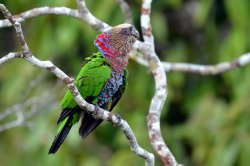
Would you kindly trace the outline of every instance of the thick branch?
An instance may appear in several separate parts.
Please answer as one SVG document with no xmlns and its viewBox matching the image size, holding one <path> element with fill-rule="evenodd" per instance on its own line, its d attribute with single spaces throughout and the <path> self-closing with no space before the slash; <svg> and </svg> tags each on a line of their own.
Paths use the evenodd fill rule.
<svg viewBox="0 0 250 166">
<path fill-rule="evenodd" d="M 175 166 L 179 165 L 165 143 L 161 133 L 160 124 L 160 117 L 162 109 L 166 99 L 167 93 L 167 80 L 165 72 L 162 64 L 155 52 L 154 45 L 154 37 L 152 34 L 152 27 L 150 22 L 150 18 L 151 6 L 152 0 L 143 0 L 141 11 L 141 23 L 144 42 L 138 45 L 139 51 L 143 53 L 146 60 L 148 61 L 149 67 L 154 77 L 155 81 L 155 90 L 156 88 L 155 94 L 151 101 L 149 112 L 147 118 L 147 123 L 149 135 L 151 142 L 151 144 L 159 156 L 164 165 L 169 166 Z"/>
<path fill-rule="evenodd" d="M 26 42 L 22 31 L 21 24 L 14 19 L 11 14 L 6 8 L 3 4 L 0 4 L 0 9 L 6 18 L 11 22 L 14 27 L 15 28 L 19 43 L 23 49 L 21 58 L 22 57 L 33 65 L 48 70 L 55 75 L 65 83 L 74 97 L 75 100 L 78 104 L 83 110 L 86 110 L 93 115 L 95 115 L 97 118 L 110 121 L 121 129 L 124 133 L 127 139 L 132 151 L 137 155 L 143 157 L 146 161 L 146 166 L 150 166 L 154 165 L 154 156 L 140 147 L 131 129 L 127 123 L 127 122 L 123 120 L 119 117 L 115 115 L 110 112 L 98 107 L 96 107 L 93 105 L 88 103 L 83 99 L 78 90 L 74 84 L 74 79 L 69 77 L 61 70 L 52 63 L 53 62 L 47 61 L 42 61 L 36 58 L 31 52 Z M 3 63 L 8 61 L 4 59 L 7 59 L 9 60 L 14 58 L 17 56 L 13 56 L 9 57 L 4 57 L 0 59 Z M 85 15 L 87 14 L 86 12 Z"/>
</svg>

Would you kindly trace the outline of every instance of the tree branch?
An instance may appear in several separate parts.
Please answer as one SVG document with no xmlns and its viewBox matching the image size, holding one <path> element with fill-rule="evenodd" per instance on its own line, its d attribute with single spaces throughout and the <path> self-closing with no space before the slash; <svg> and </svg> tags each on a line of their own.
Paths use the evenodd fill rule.
<svg viewBox="0 0 250 166">
<path fill-rule="evenodd" d="M 10 53 L 5 56 L 1 58 L 0 59 L 0 65 L 1 65 L 7 62 L 12 59 L 22 57 L 22 53 L 20 52 L 12 52 L 14 53 Z"/>
<path fill-rule="evenodd" d="M 84 0 L 76 0 L 78 6 L 78 10 L 81 15 L 82 20 L 88 24 L 93 28 L 98 31 L 103 32 L 112 27 L 109 26 L 109 25 L 96 18 L 96 17 L 92 15 L 90 11 L 88 9 Z"/>
<path fill-rule="evenodd" d="M 138 50 L 144 54 L 144 59 L 148 60 L 149 67 L 154 77 L 155 83 L 155 88 L 156 90 L 154 96 L 151 101 L 149 112 L 147 118 L 147 123 L 150 140 L 151 144 L 163 163 L 167 166 L 175 166 L 179 165 L 172 154 L 169 149 L 166 145 L 162 136 L 160 126 L 160 118 L 162 109 L 166 99 L 167 93 L 167 79 L 164 70 L 163 66 L 156 53 L 155 54 L 154 37 L 152 34 L 152 27 L 150 22 L 150 18 L 151 6 L 152 0 L 143 0 L 141 11 L 141 24 L 144 42 L 138 45 Z"/>
<path fill-rule="evenodd" d="M 240 57 L 228 62 L 224 62 L 213 65 L 203 65 L 187 63 L 176 62 L 162 62 L 165 72 L 177 72 L 190 73 L 204 75 L 214 75 L 219 74 L 232 70 L 236 68 L 242 67 L 247 65 L 250 64 L 250 53 L 247 53 L 240 55 Z M 145 60 L 140 53 L 138 55 L 138 52 L 133 52 L 130 54 L 130 58 L 134 60 L 138 63 L 145 66 L 149 66 L 149 65 L 148 61 Z"/>
<path fill-rule="evenodd" d="M 150 153 L 140 147 L 132 131 L 127 122 L 110 112 L 98 107 L 96 107 L 93 105 L 88 103 L 83 99 L 78 90 L 74 84 L 74 79 L 69 77 L 61 70 L 52 63 L 53 62 L 47 61 L 42 61 L 36 58 L 31 52 L 26 42 L 22 31 L 21 24 L 14 19 L 11 14 L 3 4 L 0 4 L 0 9 L 6 18 L 11 22 L 14 27 L 15 28 L 19 43 L 21 46 L 23 50 L 22 51 L 22 57 L 33 65 L 48 70 L 64 82 L 67 86 L 74 97 L 75 100 L 82 109 L 87 111 L 98 118 L 103 120 L 107 120 L 110 121 L 121 129 L 124 133 L 127 139 L 131 149 L 135 154 L 145 159 L 146 163 L 147 166 L 151 166 L 154 165 L 154 158 L 153 154 Z M 9 58 L 4 57 L 0 59 L 0 61 L 6 62 L 6 60 L 1 60 L 3 59 L 7 59 L 9 60 L 14 58 L 17 56 L 11 56 L 11 58 L 7 57 Z"/>
<path fill-rule="evenodd" d="M 24 95 L 24 97 L 21 102 L 18 103 L 8 108 L 2 112 L 0 114 L 0 122 L 4 120 L 5 118 L 13 116 L 13 113 L 16 117 L 16 119 L 9 122 L 1 123 L 0 126 L 0 132 L 16 127 L 27 125 L 28 125 L 32 122 L 29 122 L 29 119 L 33 117 L 36 114 L 43 112 L 49 104 L 51 106 L 54 100 L 54 96 L 48 93 L 49 92 L 43 92 L 45 93 L 38 95 L 40 96 L 33 97 L 27 100 L 25 100 L 27 96 Z"/>
<path fill-rule="evenodd" d="M 0 132 L 16 127 L 24 125 L 25 119 L 25 118 L 22 112 L 16 112 L 16 118 L 17 116 L 16 120 L 3 124 L 0 125 Z"/>
<path fill-rule="evenodd" d="M 72 17 L 78 19 L 82 20 L 82 19 L 79 12 L 76 10 L 65 7 L 41 7 L 39 8 L 35 8 L 24 12 L 17 15 L 13 16 L 14 17 L 16 21 L 20 23 L 29 19 L 44 15 L 52 15 L 50 14 L 57 15 L 63 15 Z M 0 20 L 0 27 L 8 27 L 12 26 L 11 22 L 7 19 L 3 19 L 5 20 Z"/>
<path fill-rule="evenodd" d="M 232 61 L 228 62 L 221 63 L 214 65 L 201 65 L 186 63 L 178 63 L 166 62 L 162 62 L 165 72 L 178 72 L 191 73 L 203 75 L 214 75 L 222 73 L 227 71 L 232 70 L 238 67 L 244 66 L 250 63 L 249 53 L 247 53 Z M 36 8 L 29 10 L 17 15 L 13 16 L 16 20 L 16 21 L 20 23 L 29 19 L 44 15 L 62 15 L 69 16 L 81 20 L 85 22 L 97 30 L 102 32 L 106 29 L 110 28 L 110 26 L 94 17 L 93 15 L 81 15 L 78 10 L 72 9 L 65 7 L 39 7 L 41 8 Z M 143 66 L 148 66 L 148 61 L 142 57 L 137 54 L 130 54 L 130 57 L 140 64 L 145 65 Z M 8 19 L 3 19 L 5 20 L 0 20 L 0 28 L 4 27 L 8 27 L 13 26 Z M 20 57 L 20 53 L 11 53 L 5 57 L 7 59 L 1 59 L 0 64 L 4 62 L 13 56 Z M 88 10 L 84 2 L 83 8 Z M 123 0 L 116 0 L 121 1 Z"/>
<path fill-rule="evenodd" d="M 125 18 L 125 22 L 131 24 L 133 24 L 132 16 L 130 7 L 129 6 L 125 0 L 116 0 L 121 9 L 123 14 Z"/>
<path fill-rule="evenodd" d="M 163 62 L 163 65 L 166 72 L 172 72 L 170 71 L 179 72 L 184 72 L 197 74 L 204 75 L 214 75 L 219 74 L 235 69 L 235 68 L 244 66 L 250 63 L 250 53 L 245 53 L 238 58 L 228 62 L 224 62 L 213 65 L 203 65 L 184 63 L 173 63 Z"/>
</svg>

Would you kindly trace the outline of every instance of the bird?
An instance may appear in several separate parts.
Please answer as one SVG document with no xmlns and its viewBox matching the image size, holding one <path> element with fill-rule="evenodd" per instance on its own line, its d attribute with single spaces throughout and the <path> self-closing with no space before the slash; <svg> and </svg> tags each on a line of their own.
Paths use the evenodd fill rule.
<svg viewBox="0 0 250 166">
<path fill-rule="evenodd" d="M 139 39 L 139 33 L 133 25 L 125 23 L 113 27 L 108 30 L 103 32 L 96 37 L 94 44 L 97 47 L 98 51 L 91 56 L 85 59 L 85 64 L 83 65 L 74 82 L 81 96 L 89 103 L 109 111 L 113 109 L 120 99 L 127 85 L 127 77 L 128 73 L 126 67 L 128 65 L 129 53 L 132 49 L 133 43 Z M 48 153 L 52 154 L 56 153 L 64 141 L 73 125 L 77 124 L 80 120 L 79 135 L 83 138 L 85 138 L 104 120 L 96 119 L 90 114 L 87 111 L 80 108 L 70 91 L 68 90 L 62 100 L 61 105 L 62 111 L 57 122 L 58 128 L 53 142 Z"/>
</svg>

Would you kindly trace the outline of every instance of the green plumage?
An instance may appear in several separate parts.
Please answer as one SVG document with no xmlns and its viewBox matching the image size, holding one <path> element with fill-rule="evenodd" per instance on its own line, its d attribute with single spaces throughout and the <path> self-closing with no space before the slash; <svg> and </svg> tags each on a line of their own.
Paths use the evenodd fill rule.
<svg viewBox="0 0 250 166">
<path fill-rule="evenodd" d="M 98 35 L 97 36 L 94 42 L 95 46 L 98 48 L 99 52 L 88 58 L 86 58 L 86 62 L 80 71 L 75 81 L 75 84 L 81 95 L 87 102 L 93 104 L 106 110 L 111 111 L 120 99 L 125 89 L 127 83 L 126 80 L 127 74 L 126 67 L 128 63 L 128 54 L 132 48 L 132 44 L 139 38 L 139 34 L 135 27 L 129 24 L 120 24 Z M 55 153 L 61 145 L 70 131 L 71 127 L 81 119 L 81 124 L 79 130 L 79 134 L 85 139 L 102 121 L 93 117 L 84 110 L 79 107 L 69 90 L 68 90 L 61 102 L 62 112 L 59 118 L 57 134 L 48 153 Z"/>
<path fill-rule="evenodd" d="M 98 100 L 98 96 L 107 82 L 110 78 L 112 70 L 108 63 L 107 59 L 102 57 L 101 53 L 97 52 L 92 57 L 86 58 L 86 62 L 79 73 L 75 81 L 75 84 L 79 91 L 82 97 L 88 102 L 93 104 L 97 104 Z M 66 137 L 69 131 L 73 125 L 77 123 L 82 116 L 86 117 L 82 123 L 83 127 L 81 126 L 79 131 L 81 135 L 81 128 L 90 128 L 81 136 L 85 137 L 98 125 L 100 124 L 102 120 L 96 120 L 86 113 L 82 111 L 74 99 L 70 91 L 68 90 L 65 95 L 61 102 L 61 106 L 63 111 L 58 121 L 58 125 L 57 135 L 50 149 L 49 153 L 55 153 Z M 119 89 L 116 93 L 103 108 L 107 110 L 111 111 L 116 104 L 120 98 L 125 89 L 127 82 L 126 83 L 127 72 L 124 68 L 124 80 L 123 85 L 119 87 Z"/>
<path fill-rule="evenodd" d="M 107 81 L 110 77 L 111 71 L 110 67 L 106 65 L 103 64 L 105 64 L 107 60 L 103 58 L 102 57 L 100 53 L 99 52 L 95 54 L 92 57 L 86 58 L 87 63 L 82 67 L 75 81 L 75 84 L 81 95 L 84 99 L 85 99 L 89 97 L 93 97 L 94 99 L 91 104 L 96 104 L 98 94 L 101 92 L 102 88 Z M 78 105 L 77 104 L 74 98 L 69 90 L 68 90 L 65 95 L 61 102 L 61 106 L 63 110 L 66 109 L 74 108 Z M 57 133 L 61 131 L 67 120 L 66 117 L 64 120 L 58 121 L 59 125 Z M 71 123 L 73 125 L 78 122 L 80 114 L 76 115 L 75 115 Z"/>
<path fill-rule="evenodd" d="M 82 97 L 85 99 L 88 97 L 97 97 L 101 90 L 103 86 L 110 77 L 111 73 L 111 70 L 109 66 L 104 64 L 107 64 L 107 60 L 103 58 L 99 52 L 95 54 L 92 57 L 86 58 L 87 62 L 82 68 L 77 77 L 75 81 L 75 84 L 79 91 Z M 61 102 L 61 105 L 62 109 L 69 108 L 73 108 L 77 106 L 77 104 L 74 99 L 70 91 L 68 90 L 63 99 Z M 91 103 L 95 105 L 95 102 Z"/>
</svg>

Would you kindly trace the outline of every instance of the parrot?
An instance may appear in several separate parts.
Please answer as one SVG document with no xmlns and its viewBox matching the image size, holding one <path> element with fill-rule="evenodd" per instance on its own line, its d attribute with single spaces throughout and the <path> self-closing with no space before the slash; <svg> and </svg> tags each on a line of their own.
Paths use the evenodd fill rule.
<svg viewBox="0 0 250 166">
<path fill-rule="evenodd" d="M 120 99 L 127 85 L 127 71 L 126 67 L 128 63 L 129 54 L 135 41 L 139 39 L 139 33 L 133 25 L 125 23 L 113 27 L 108 30 L 103 32 L 96 37 L 94 44 L 97 48 L 99 50 L 91 56 L 85 59 L 85 63 L 82 67 L 74 82 L 80 94 L 87 102 L 111 112 L 112 110 Z M 78 105 L 70 91 L 68 90 L 60 103 L 61 105 L 62 111 L 57 122 L 58 128 L 53 142 L 49 150 L 49 154 L 55 154 L 64 141 L 73 125 L 75 125 L 80 119 L 79 135 L 83 138 L 85 138 L 104 120 L 96 119 L 90 114 L 86 110 L 82 110 Z"/>
</svg>

